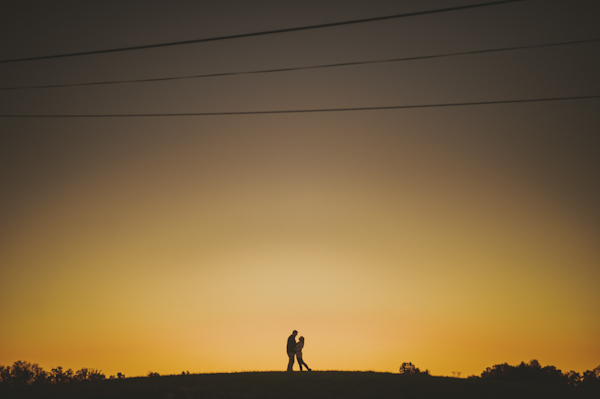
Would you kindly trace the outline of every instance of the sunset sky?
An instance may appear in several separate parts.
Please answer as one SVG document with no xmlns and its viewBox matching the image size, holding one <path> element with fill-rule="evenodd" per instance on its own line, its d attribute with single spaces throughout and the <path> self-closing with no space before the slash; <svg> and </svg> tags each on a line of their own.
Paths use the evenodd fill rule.
<svg viewBox="0 0 600 399">
<path fill-rule="evenodd" d="M 492 364 L 538 360 L 566 371 L 586 371 L 600 365 L 600 98 L 545 102 L 322 113 L 209 116 L 107 118 L 0 118 L 0 366 L 19 360 L 39 363 L 44 369 L 95 367 L 107 374 L 146 375 L 149 371 L 162 373 L 286 370 L 285 340 L 295 328 L 305 339 L 304 360 L 315 370 L 367 370 L 397 372 L 402 362 L 411 362 L 435 375 L 478 374 Z M 0 115 L 137 114 L 294 110 L 455 103 L 600 95 L 600 41 L 577 44 L 399 62 L 199 79 L 41 89 L 0 90 Z M 0 64 L 0 88 L 167 77 L 299 67 L 600 39 L 598 0 L 529 0 L 508 4 L 344 26 L 152 49 Z M 13 1 L 3 6 L 0 30 L 0 60 L 145 45 L 298 27 L 489 2 L 484 0 L 122 1 Z"/>
</svg>

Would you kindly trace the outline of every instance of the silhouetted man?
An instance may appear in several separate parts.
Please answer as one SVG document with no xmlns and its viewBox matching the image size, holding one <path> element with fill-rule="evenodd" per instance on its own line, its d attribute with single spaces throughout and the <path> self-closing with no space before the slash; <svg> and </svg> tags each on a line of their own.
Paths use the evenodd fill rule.
<svg viewBox="0 0 600 399">
<path fill-rule="evenodd" d="M 295 329 L 289 337 L 288 337 L 286 350 L 289 358 L 289 361 L 287 369 L 289 372 L 293 371 L 293 367 L 295 356 L 295 352 L 296 342 L 295 338 L 298 333 Z"/>
</svg>

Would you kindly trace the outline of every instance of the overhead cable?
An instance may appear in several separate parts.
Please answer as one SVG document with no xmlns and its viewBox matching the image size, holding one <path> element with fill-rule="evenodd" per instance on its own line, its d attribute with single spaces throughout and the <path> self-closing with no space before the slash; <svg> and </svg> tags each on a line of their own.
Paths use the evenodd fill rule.
<svg viewBox="0 0 600 399">
<path fill-rule="evenodd" d="M 492 2 L 438 9 L 376 17 L 322 24 L 305 26 L 272 30 L 246 33 L 215 37 L 181 41 L 126 47 L 78 52 L 19 58 L 0 60 L 0 63 L 20 62 L 38 60 L 70 57 L 128 51 L 162 47 L 183 45 L 208 42 L 235 39 L 284 33 L 317 29 L 347 25 L 379 21 L 424 15 L 470 9 L 526 1 L 528 0 L 503 0 Z"/>
<path fill-rule="evenodd" d="M 0 87 L 0 90 L 44 89 L 102 85 L 122 84 L 131 83 L 142 83 L 205 78 L 257 74 L 262 74 L 327 68 L 385 63 L 408 61 L 478 54 L 509 51 L 538 48 L 569 45 L 586 43 L 599 42 L 600 39 L 591 39 L 587 40 L 583 40 L 533 45 L 519 46 L 471 51 L 422 56 L 375 60 L 328 64 L 298 67 L 258 70 L 252 71 L 230 72 L 172 77 L 104 81 L 64 84 L 28 86 Z"/>
<path fill-rule="evenodd" d="M 315 109 L 279 110 L 257 111 L 204 112 L 192 113 L 163 113 L 141 114 L 0 114 L 0 118 L 128 118 L 151 117 L 181 117 L 206 116 L 258 115 L 275 114 L 325 113 L 328 112 L 344 112 L 363 111 L 386 110 L 428 108 L 456 107 L 465 106 L 490 105 L 544 102 L 574 100 L 595 99 L 600 98 L 600 95 L 575 96 L 565 97 L 542 98 L 511 100 L 484 101 L 478 102 L 446 103 L 432 104 L 405 105 L 389 106 L 367 107 L 337 108 Z"/>
</svg>

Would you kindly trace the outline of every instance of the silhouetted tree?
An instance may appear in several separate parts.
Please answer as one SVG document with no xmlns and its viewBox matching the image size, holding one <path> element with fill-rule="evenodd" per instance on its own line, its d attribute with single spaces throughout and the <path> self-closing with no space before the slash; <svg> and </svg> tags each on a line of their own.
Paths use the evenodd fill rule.
<svg viewBox="0 0 600 399">
<path fill-rule="evenodd" d="M 52 369 L 49 378 L 52 383 L 59 384 L 70 382 L 73 380 L 73 371 L 74 370 L 70 369 L 63 371 L 63 369 L 60 365 L 59 367 Z"/>
<path fill-rule="evenodd" d="M 31 364 L 31 368 L 34 374 L 34 377 L 32 383 L 35 385 L 40 385 L 48 383 L 49 373 L 43 370 L 43 368 L 36 363 Z"/>
<path fill-rule="evenodd" d="M 22 386 L 36 384 L 42 384 L 46 382 L 47 378 L 47 373 L 36 363 L 33 364 L 25 361 L 17 361 L 11 366 L 1 366 L 0 371 L 0 380 L 4 385 L 17 386 Z"/>
<path fill-rule="evenodd" d="M 73 378 L 76 381 L 94 381 L 103 380 L 107 377 L 100 371 L 96 369 L 82 368 L 76 372 Z"/>
<path fill-rule="evenodd" d="M 8 366 L 0 365 L 0 384 L 4 385 L 8 385 L 8 381 L 10 376 L 10 366 Z"/>
<path fill-rule="evenodd" d="M 513 366 L 508 365 L 506 362 L 502 364 L 498 364 L 491 366 L 493 367 L 488 367 L 482 372 L 481 377 L 483 379 L 506 379 L 510 377 Z"/>
<path fill-rule="evenodd" d="M 28 385 L 32 383 L 34 378 L 34 373 L 31 366 L 33 366 L 28 362 L 20 361 L 16 361 L 11 368 L 10 377 L 10 385 L 15 386 L 23 386 Z"/>
<path fill-rule="evenodd" d="M 582 386 L 600 389 L 600 366 L 599 366 L 595 368 L 596 369 L 585 371 L 583 374 L 581 378 L 581 384 Z"/>
<path fill-rule="evenodd" d="M 89 370 L 87 368 L 83 368 L 75 372 L 73 379 L 76 381 L 84 381 L 88 379 L 88 374 Z"/>
<path fill-rule="evenodd" d="M 579 373 L 572 370 L 571 371 L 565 374 L 568 382 L 567 381 L 568 385 L 573 386 L 579 386 L 581 382 L 582 377 Z"/>
</svg>

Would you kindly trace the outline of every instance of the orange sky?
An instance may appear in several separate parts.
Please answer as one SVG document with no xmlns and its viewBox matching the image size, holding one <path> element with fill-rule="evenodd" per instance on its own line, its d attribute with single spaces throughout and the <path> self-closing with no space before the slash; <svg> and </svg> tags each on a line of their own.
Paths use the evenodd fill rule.
<svg viewBox="0 0 600 399">
<path fill-rule="evenodd" d="M 22 360 L 39 363 L 44 369 L 94 367 L 108 374 L 144 375 L 150 371 L 160 373 L 283 370 L 287 363 L 283 344 L 294 328 L 306 338 L 304 360 L 314 369 L 395 371 L 407 360 L 435 375 L 478 374 L 490 365 L 535 360 L 579 373 L 600 365 L 600 263 L 599 166 L 597 158 L 598 100 L 576 102 L 473 107 L 427 110 L 146 120 L 0 120 L 1 191 L 0 208 L 0 365 Z M 598 69 L 597 46 L 568 51 L 570 65 L 546 63 L 555 53 L 525 54 L 500 67 L 498 58 L 451 60 L 444 64 L 386 67 L 368 75 L 369 70 L 314 72 L 310 74 L 195 83 L 136 94 L 102 87 L 99 92 L 45 92 L 31 100 L 32 93 L 0 93 L 5 108 L 34 112 L 64 108 L 56 112 L 109 112 L 112 107 L 148 108 L 148 113 L 170 107 L 182 110 L 216 107 L 227 109 L 312 107 L 367 102 L 441 102 L 455 98 L 543 95 L 552 88 L 569 92 L 588 85 L 591 72 Z M 557 36 L 554 26 L 535 33 L 554 40 L 590 33 L 569 25 Z M 365 14 L 365 8 L 350 9 L 337 18 L 334 6 L 320 18 L 349 19 Z M 373 15 L 405 11 L 387 2 L 374 2 Z M 30 71 L 4 65 L 7 74 L 27 82 Z M 288 16 L 280 23 L 300 26 L 316 21 Z M 502 26 L 504 18 L 481 20 L 480 33 L 492 22 Z M 311 62 L 322 63 L 326 48 L 317 48 Z M 451 1 L 431 1 L 430 8 L 454 5 Z M 566 11 L 557 6 L 546 12 L 555 18 Z M 524 35 L 531 26 L 515 22 L 515 29 Z M 424 53 L 441 50 L 432 40 Z M 484 77 L 493 83 L 483 88 L 476 82 Z M 365 33 L 365 37 L 391 34 L 387 31 Z M 527 21 L 533 10 L 512 8 L 521 11 Z M 381 52 L 399 52 L 397 43 Z M 122 64 L 124 75 L 136 69 Z M 215 102 L 208 102 L 201 93 L 210 93 Z M 373 57 L 363 46 L 361 57 Z M 477 28 L 470 26 L 455 39 Z"/>
</svg>

